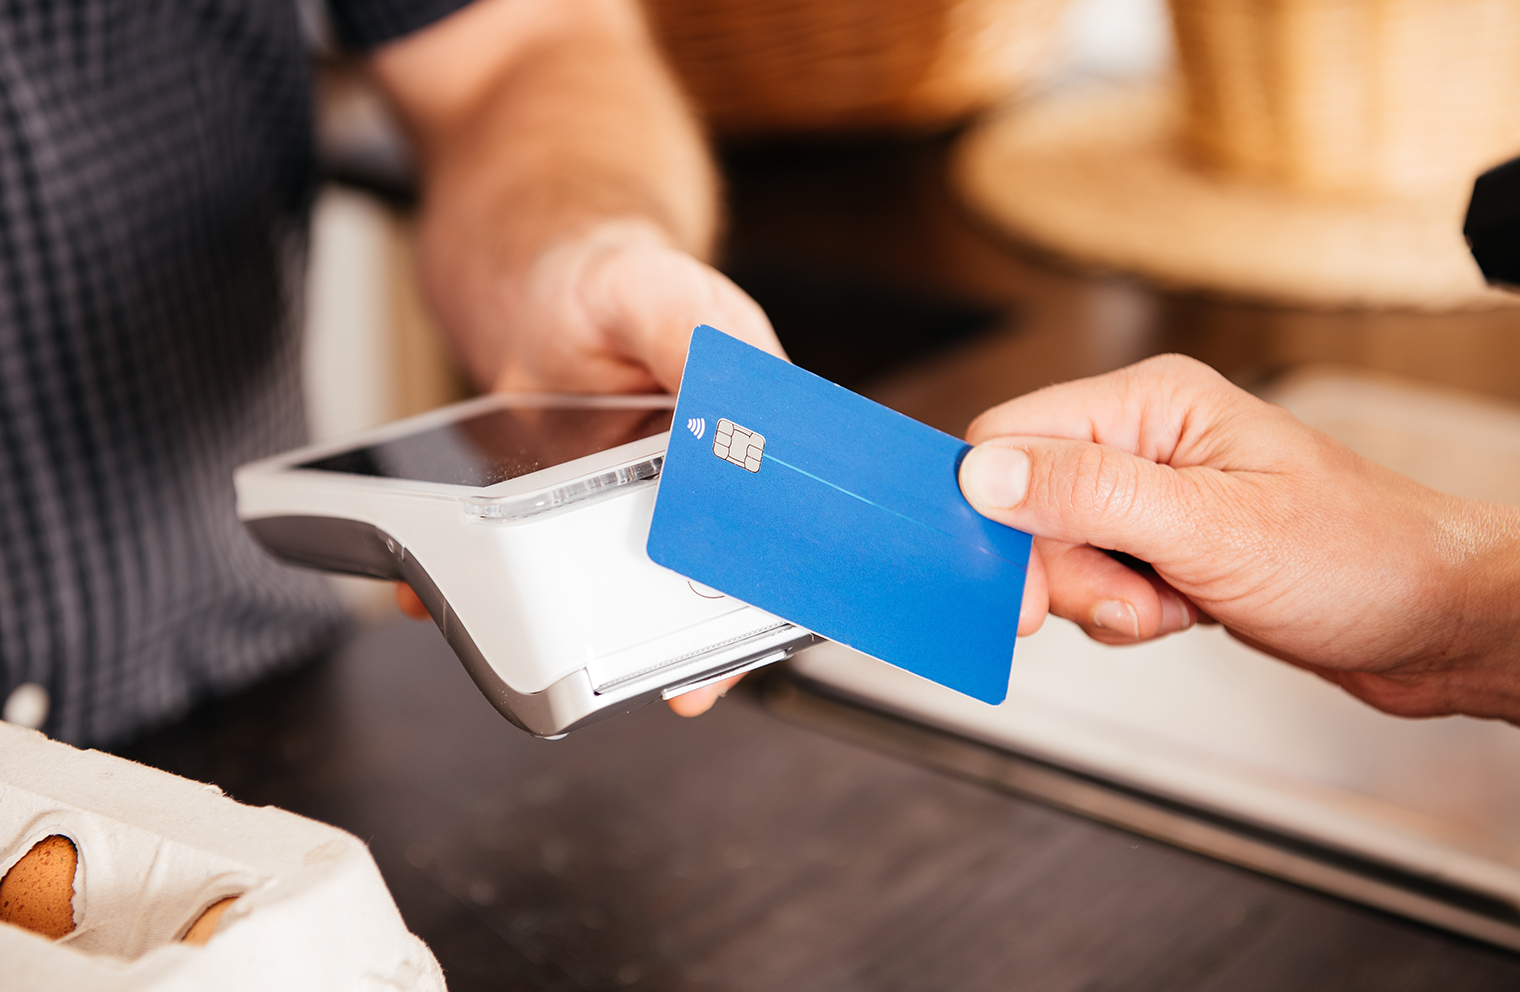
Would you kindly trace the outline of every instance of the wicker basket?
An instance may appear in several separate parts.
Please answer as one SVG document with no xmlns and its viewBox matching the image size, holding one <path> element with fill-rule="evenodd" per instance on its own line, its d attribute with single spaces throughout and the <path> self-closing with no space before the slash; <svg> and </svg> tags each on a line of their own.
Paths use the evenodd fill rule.
<svg viewBox="0 0 1520 992">
<path fill-rule="evenodd" d="M 1520 148 L 1520 0 L 1170 0 L 1187 98 L 1183 139 L 1196 162 L 1222 173 L 1310 192 L 1398 197 L 1463 194 L 1478 171 Z"/>
<path fill-rule="evenodd" d="M 956 181 L 972 205 L 1018 236 L 1089 264 L 1138 273 L 1168 286 L 1316 307 L 1451 309 L 1518 305 L 1520 296 L 1487 288 L 1462 239 L 1462 217 L 1475 175 L 1520 151 L 1520 0 L 1170 0 L 1183 78 L 1179 102 L 1173 87 L 1069 90 L 989 122 L 968 134 L 957 153 Z"/>
<path fill-rule="evenodd" d="M 996 103 L 1043 69 L 1056 51 L 1064 0 L 645 0 L 654 26 L 699 110 L 717 132 L 731 134 L 937 127 Z"/>
</svg>

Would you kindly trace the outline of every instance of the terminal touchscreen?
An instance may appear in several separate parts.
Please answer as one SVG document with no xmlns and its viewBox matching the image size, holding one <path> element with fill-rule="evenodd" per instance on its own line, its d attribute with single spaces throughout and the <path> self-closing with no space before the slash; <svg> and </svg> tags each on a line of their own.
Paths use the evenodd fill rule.
<svg viewBox="0 0 1520 992">
<path fill-rule="evenodd" d="M 482 691 L 512 722 L 539 736 L 557 736 L 586 723 L 780 659 L 815 639 L 809 632 L 651 563 L 644 549 L 672 416 L 673 398 L 662 396 L 595 397 L 507 394 L 461 403 L 342 441 L 309 447 L 245 466 L 236 476 L 239 515 L 260 544 L 287 563 L 411 584 Z"/>
<path fill-rule="evenodd" d="M 347 449 L 300 464 L 299 468 L 367 476 L 483 488 L 668 431 L 673 411 L 667 407 L 493 407 L 415 432 Z"/>
</svg>

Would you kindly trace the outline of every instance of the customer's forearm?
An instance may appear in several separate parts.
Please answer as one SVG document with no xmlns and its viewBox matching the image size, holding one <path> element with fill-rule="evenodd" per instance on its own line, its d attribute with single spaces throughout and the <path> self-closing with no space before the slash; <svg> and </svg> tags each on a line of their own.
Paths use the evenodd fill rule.
<svg viewBox="0 0 1520 992">
<path fill-rule="evenodd" d="M 1502 718 L 1520 725 L 1520 508 L 1455 498 L 1440 519 L 1436 543 L 1438 555 L 1450 579 L 1451 627 L 1449 631 L 1452 708 L 1474 715 Z"/>
</svg>

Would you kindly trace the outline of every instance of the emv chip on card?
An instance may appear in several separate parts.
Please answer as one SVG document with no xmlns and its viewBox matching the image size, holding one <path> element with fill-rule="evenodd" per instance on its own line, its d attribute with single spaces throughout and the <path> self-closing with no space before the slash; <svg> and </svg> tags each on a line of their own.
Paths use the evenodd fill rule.
<svg viewBox="0 0 1520 992">
<path fill-rule="evenodd" d="M 960 493 L 956 474 L 969 445 L 713 329 L 702 325 L 692 338 L 647 546 L 653 561 L 828 638 L 989 703 L 1002 702 L 1006 693 L 1030 548 L 1030 536 L 978 515 Z"/>
</svg>

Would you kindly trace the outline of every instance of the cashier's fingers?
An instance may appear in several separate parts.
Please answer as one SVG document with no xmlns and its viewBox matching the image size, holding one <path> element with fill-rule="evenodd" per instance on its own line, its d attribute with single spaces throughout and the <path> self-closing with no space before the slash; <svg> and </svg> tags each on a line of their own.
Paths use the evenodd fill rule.
<svg viewBox="0 0 1520 992">
<path fill-rule="evenodd" d="M 703 322 L 785 358 L 768 318 L 756 303 L 716 269 L 672 245 L 659 227 L 647 221 L 610 220 L 545 248 L 530 268 L 530 275 L 510 290 L 506 309 L 512 320 L 503 328 L 465 340 L 465 361 L 478 378 L 500 391 L 646 392 L 678 389 L 691 331 Z"/>
<path fill-rule="evenodd" d="M 430 615 L 425 606 L 412 588 L 407 583 L 396 583 L 395 588 L 395 597 L 396 603 L 402 614 L 414 620 L 430 620 Z"/>
<path fill-rule="evenodd" d="M 724 695 L 742 679 L 740 675 L 672 697 L 667 702 L 672 711 L 683 717 L 694 717 L 706 712 Z"/>
<path fill-rule="evenodd" d="M 592 322 L 620 354 L 647 367 L 662 388 L 674 393 L 678 388 L 693 327 L 705 323 L 780 357 L 786 356 L 765 313 L 743 290 L 715 269 L 684 252 L 651 240 L 635 240 L 600 251 L 585 267 L 579 288 L 580 298 Z"/>
</svg>

